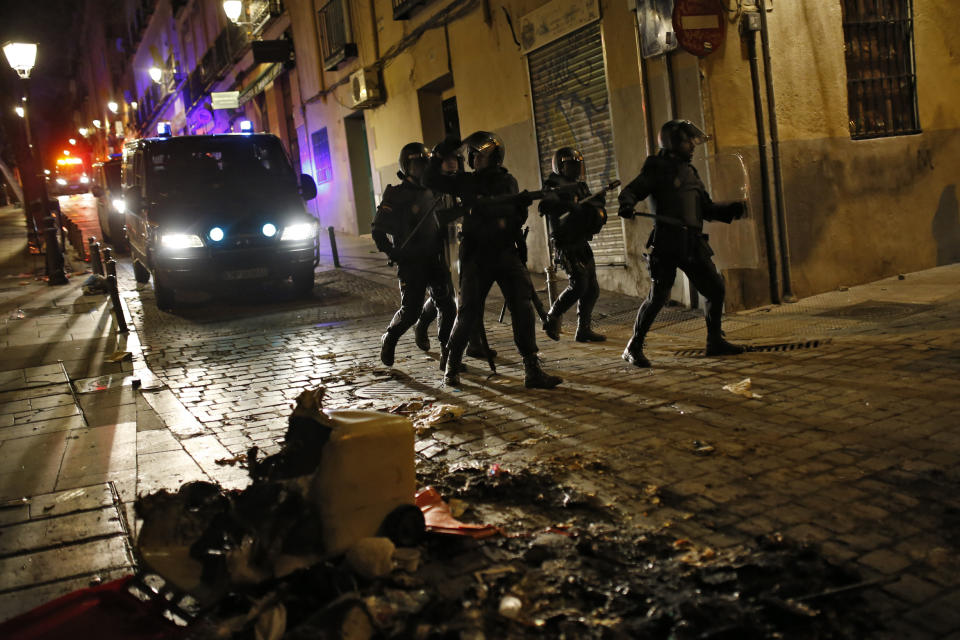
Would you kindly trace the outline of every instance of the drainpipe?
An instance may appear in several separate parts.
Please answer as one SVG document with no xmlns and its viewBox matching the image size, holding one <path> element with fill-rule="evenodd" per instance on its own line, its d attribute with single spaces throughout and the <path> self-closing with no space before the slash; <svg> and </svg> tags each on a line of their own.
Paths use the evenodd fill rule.
<svg viewBox="0 0 960 640">
<path fill-rule="evenodd" d="M 741 34 L 747 45 L 753 94 L 760 166 L 762 203 L 764 230 L 770 287 L 770 299 L 773 304 L 780 304 L 780 298 L 776 256 L 777 250 L 774 229 L 774 219 L 770 200 L 769 173 L 767 162 L 766 139 L 763 118 L 756 40 L 756 33 L 760 28 L 760 21 L 755 12 L 745 12 L 741 20 Z"/>
<path fill-rule="evenodd" d="M 790 257 L 785 210 L 779 141 L 769 41 L 769 36 L 765 4 L 765 0 L 757 0 L 760 17 L 760 29 L 763 58 L 763 65 L 770 133 L 776 205 L 777 225 L 783 286 L 783 301 L 795 303 L 796 299 L 792 291 L 791 278 Z"/>
</svg>

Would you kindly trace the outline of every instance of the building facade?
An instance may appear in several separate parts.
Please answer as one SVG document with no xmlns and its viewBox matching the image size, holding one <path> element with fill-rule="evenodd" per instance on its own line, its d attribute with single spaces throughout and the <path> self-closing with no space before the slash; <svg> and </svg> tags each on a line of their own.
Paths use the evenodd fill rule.
<svg viewBox="0 0 960 640">
<path fill-rule="evenodd" d="M 590 187 L 633 179 L 656 146 L 660 124 L 672 118 L 690 119 L 713 137 L 694 161 L 716 198 L 750 196 L 751 216 L 732 225 L 707 225 L 728 285 L 729 308 L 750 307 L 955 261 L 960 257 L 960 222 L 955 185 L 960 166 L 960 65 L 950 29 L 960 18 L 960 5 L 942 0 L 791 0 L 326 0 L 244 1 L 241 25 L 233 25 L 216 0 L 125 0 L 127 18 L 142 17 L 150 6 L 126 61 L 128 102 L 137 102 L 125 135 L 148 135 L 159 121 L 170 122 L 176 134 L 235 130 L 241 118 L 281 137 L 298 168 L 316 179 L 320 195 L 308 205 L 321 224 L 347 233 L 368 234 L 376 204 L 387 185 L 397 180 L 399 148 L 415 139 L 432 146 L 449 133 L 465 136 L 476 130 L 497 131 L 506 143 L 506 164 L 524 189 L 540 188 L 555 148 L 571 145 L 583 150 Z M 643 254 L 651 222 L 616 218 L 615 191 L 608 200 L 610 221 L 594 242 L 602 288 L 643 296 L 647 286 Z M 544 222 L 532 207 L 529 222 L 530 269 L 543 270 L 549 261 Z M 237 108 L 213 108 L 211 93 L 239 92 Z M 673 294 L 677 300 L 697 305 L 696 297 L 681 277 Z M 161 83 L 150 79 L 151 67 L 162 69 Z"/>
</svg>

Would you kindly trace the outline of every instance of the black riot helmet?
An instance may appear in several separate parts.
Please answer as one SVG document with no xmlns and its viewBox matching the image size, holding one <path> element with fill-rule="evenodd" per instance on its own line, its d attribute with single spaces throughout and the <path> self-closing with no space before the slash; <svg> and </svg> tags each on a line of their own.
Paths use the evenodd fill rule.
<svg viewBox="0 0 960 640">
<path fill-rule="evenodd" d="M 571 181 L 577 181 L 582 179 L 585 171 L 584 159 L 582 153 L 578 150 L 572 147 L 562 147 L 555 152 L 552 161 L 552 171 L 556 174 L 560 175 Z"/>
<path fill-rule="evenodd" d="M 462 141 L 467 151 L 468 163 L 471 169 L 476 170 L 478 157 L 487 158 L 485 167 L 502 166 L 505 154 L 505 147 L 503 141 L 496 133 L 485 131 L 476 131 Z"/>
<path fill-rule="evenodd" d="M 661 148 L 668 153 L 676 155 L 688 161 L 692 159 L 694 147 L 705 142 L 711 138 L 698 127 L 688 120 L 676 119 L 664 124 L 661 128 L 658 141 Z"/>
<path fill-rule="evenodd" d="M 444 173 L 452 173 L 462 171 L 464 166 L 463 156 L 456 151 L 448 152 L 444 153 L 445 150 L 442 142 L 436 145 L 431 152 L 432 156 L 440 159 L 441 163 L 441 171 Z M 447 161 L 456 159 L 456 169 L 448 168 L 446 166 Z"/>
<path fill-rule="evenodd" d="M 430 156 L 430 152 L 424 144 L 416 142 L 411 142 L 404 146 L 401 150 L 399 157 L 400 173 L 401 178 L 405 179 L 408 177 L 413 178 L 418 183 L 423 175 L 428 163 Z"/>
</svg>

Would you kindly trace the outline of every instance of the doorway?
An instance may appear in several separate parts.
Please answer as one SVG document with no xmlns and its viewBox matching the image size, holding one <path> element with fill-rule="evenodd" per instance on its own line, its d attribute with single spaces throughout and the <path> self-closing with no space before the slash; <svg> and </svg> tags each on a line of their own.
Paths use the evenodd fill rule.
<svg viewBox="0 0 960 640">
<path fill-rule="evenodd" d="M 370 233 L 375 209 L 375 203 L 368 143 L 365 122 L 362 112 L 357 112 L 344 118 L 350 170 L 356 212 L 357 228 L 357 233 L 361 235 Z"/>
</svg>

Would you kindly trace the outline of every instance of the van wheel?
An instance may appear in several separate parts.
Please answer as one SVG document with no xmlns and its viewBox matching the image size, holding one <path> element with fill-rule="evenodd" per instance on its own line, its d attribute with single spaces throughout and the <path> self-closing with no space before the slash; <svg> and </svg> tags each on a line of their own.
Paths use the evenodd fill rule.
<svg viewBox="0 0 960 640">
<path fill-rule="evenodd" d="M 158 309 L 168 311 L 174 310 L 175 305 L 175 294 L 174 289 L 158 282 L 157 278 L 154 278 L 154 288 L 156 305 Z"/>
<path fill-rule="evenodd" d="M 292 278 L 294 290 L 298 296 L 307 297 L 312 293 L 315 281 L 315 274 L 313 266 L 299 270 L 293 274 Z"/>
<path fill-rule="evenodd" d="M 380 528 L 380 534 L 390 539 L 395 545 L 403 547 L 412 547 L 417 545 L 423 537 L 425 532 L 425 521 L 423 513 L 417 506 L 408 504 L 397 507 L 386 516 Z"/>
<path fill-rule="evenodd" d="M 133 269 L 136 282 L 144 284 L 150 281 L 150 271 L 140 261 L 135 259 L 133 262 Z"/>
</svg>

